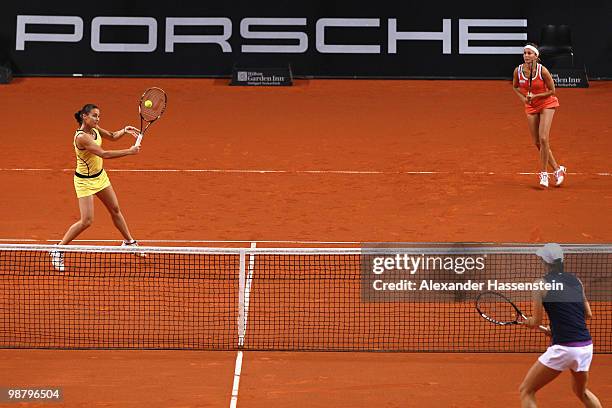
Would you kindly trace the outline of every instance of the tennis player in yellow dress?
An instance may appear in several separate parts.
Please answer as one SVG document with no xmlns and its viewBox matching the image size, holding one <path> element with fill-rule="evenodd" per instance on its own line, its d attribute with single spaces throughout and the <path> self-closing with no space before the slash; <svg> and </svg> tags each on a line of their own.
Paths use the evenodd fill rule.
<svg viewBox="0 0 612 408">
<path fill-rule="evenodd" d="M 115 226 L 124 238 L 122 246 L 137 246 L 137 242 L 133 239 L 119 206 L 117 198 L 109 179 L 103 167 L 103 159 L 110 159 L 137 154 L 141 147 L 135 146 L 121 150 L 103 150 L 102 145 L 102 138 L 116 141 L 128 133 L 137 138 L 139 133 L 137 128 L 129 126 L 114 132 L 107 131 L 98 126 L 100 119 L 100 110 L 96 105 L 88 104 L 74 115 L 80 126 L 75 133 L 73 141 L 76 157 L 76 170 L 74 176 L 74 185 L 79 204 L 80 214 L 80 220 L 70 226 L 59 244 L 64 245 L 68 244 L 93 223 L 94 215 L 94 204 L 93 197 L 97 196 L 109 211 Z M 56 270 L 61 271 L 65 269 L 63 254 L 59 249 L 50 252 L 52 264 Z"/>
</svg>

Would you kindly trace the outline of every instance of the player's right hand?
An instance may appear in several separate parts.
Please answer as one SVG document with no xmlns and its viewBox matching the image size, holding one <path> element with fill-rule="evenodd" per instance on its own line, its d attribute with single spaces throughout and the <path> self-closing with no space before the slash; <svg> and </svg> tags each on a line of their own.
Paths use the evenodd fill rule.
<svg viewBox="0 0 612 408">
<path fill-rule="evenodd" d="M 129 152 L 130 150 L 130 154 L 134 155 L 139 153 L 140 149 L 140 146 L 139 146 L 133 145 L 135 146 L 130 147 Z"/>
</svg>

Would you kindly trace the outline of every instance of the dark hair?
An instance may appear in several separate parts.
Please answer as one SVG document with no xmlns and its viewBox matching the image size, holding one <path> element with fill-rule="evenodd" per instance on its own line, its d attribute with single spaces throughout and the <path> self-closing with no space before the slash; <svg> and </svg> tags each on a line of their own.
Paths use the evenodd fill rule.
<svg viewBox="0 0 612 408">
<path fill-rule="evenodd" d="M 94 104 L 87 104 L 83 106 L 83 108 L 74 114 L 75 118 L 79 124 L 80 125 L 83 123 L 82 114 L 87 113 L 85 114 L 89 114 L 93 109 L 100 109 Z"/>
<path fill-rule="evenodd" d="M 531 42 L 529 42 L 525 44 L 526 46 L 529 45 L 535 47 L 538 51 L 539 53 L 539 46 L 535 43 Z M 538 62 L 541 62 L 541 60 L 539 56 L 539 55 L 538 53 L 537 59 Z"/>
<path fill-rule="evenodd" d="M 560 259 L 555 259 L 552 264 L 548 264 L 550 265 L 550 272 L 559 274 L 564 272 L 564 268 L 563 267 L 564 265 L 562 260 Z"/>
</svg>

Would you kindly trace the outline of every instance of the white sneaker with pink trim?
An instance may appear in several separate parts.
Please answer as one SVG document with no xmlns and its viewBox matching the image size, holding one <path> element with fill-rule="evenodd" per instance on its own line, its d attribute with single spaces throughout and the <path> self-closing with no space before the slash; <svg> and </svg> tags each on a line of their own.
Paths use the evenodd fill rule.
<svg viewBox="0 0 612 408">
<path fill-rule="evenodd" d="M 563 166 L 559 166 L 559 170 L 558 168 L 554 173 L 554 175 L 556 179 L 556 186 L 560 186 L 564 181 L 566 174 L 566 168 Z"/>
</svg>

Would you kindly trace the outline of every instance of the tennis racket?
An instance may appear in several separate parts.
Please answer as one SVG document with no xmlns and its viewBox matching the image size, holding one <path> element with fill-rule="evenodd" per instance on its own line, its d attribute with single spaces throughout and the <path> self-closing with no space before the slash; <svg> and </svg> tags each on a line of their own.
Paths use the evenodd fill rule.
<svg viewBox="0 0 612 408">
<path fill-rule="evenodd" d="M 530 96 L 532 96 L 531 91 L 532 87 L 533 69 L 533 60 L 530 65 L 529 77 L 528 82 L 528 91 L 527 95 Z M 531 104 L 531 99 L 529 103 Z"/>
<path fill-rule="evenodd" d="M 517 306 L 508 298 L 502 294 L 497 292 L 488 291 L 486 292 L 480 293 L 476 299 L 476 309 L 483 318 L 492 323 L 503 326 L 510 325 L 524 324 L 527 318 Z M 547 332 L 549 331 L 547 327 L 543 326 L 539 326 L 540 330 Z"/>
<path fill-rule="evenodd" d="M 152 123 L 159 119 L 166 109 L 167 101 L 167 95 L 162 89 L 155 87 L 147 89 L 140 98 L 139 108 L 139 112 L 141 119 L 141 125 L 140 127 L 141 131 L 135 143 L 135 146 L 140 146 L 145 132 Z"/>
</svg>

